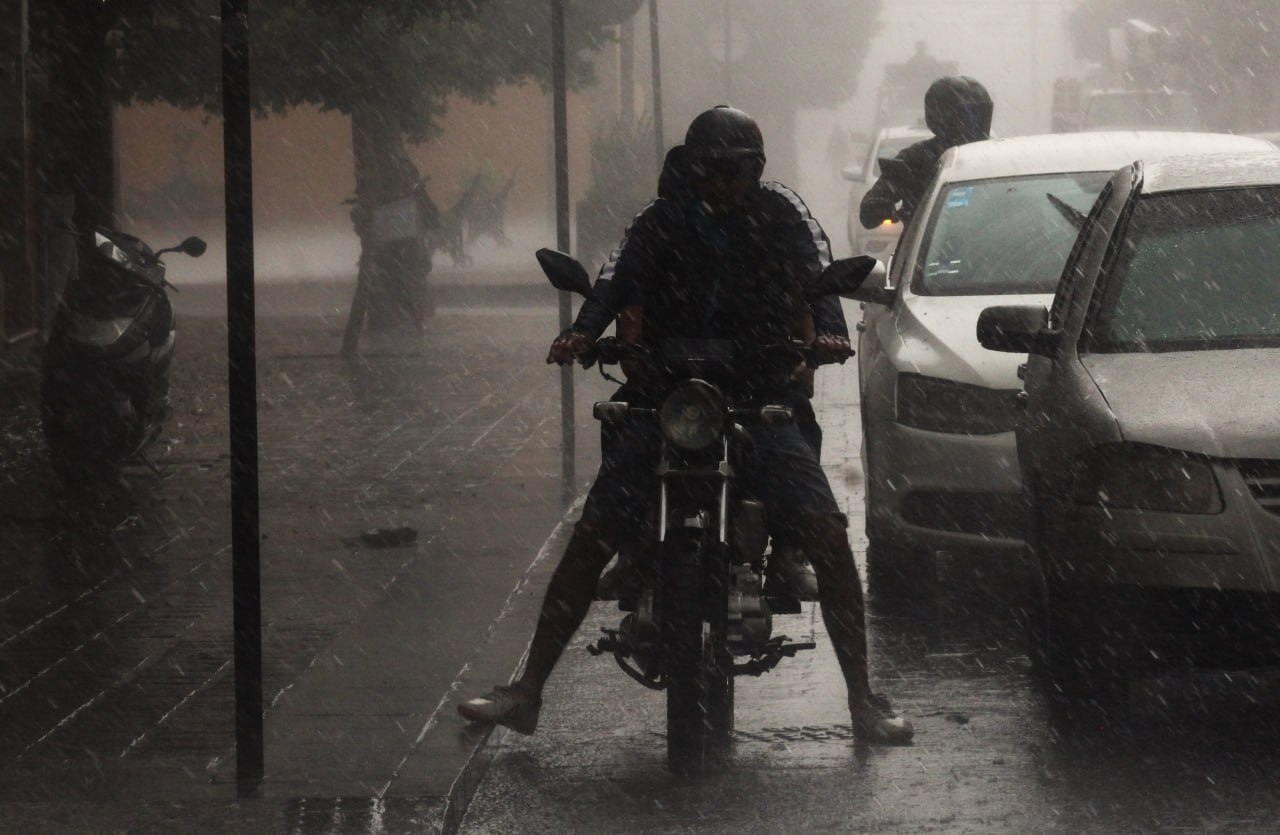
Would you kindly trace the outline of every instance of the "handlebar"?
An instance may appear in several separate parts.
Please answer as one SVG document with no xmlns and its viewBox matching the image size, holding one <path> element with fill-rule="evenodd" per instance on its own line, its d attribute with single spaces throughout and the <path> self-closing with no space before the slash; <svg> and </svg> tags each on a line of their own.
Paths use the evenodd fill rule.
<svg viewBox="0 0 1280 835">
<path fill-rule="evenodd" d="M 655 369 L 659 368 L 661 364 L 647 346 L 623 342 L 614 337 L 602 337 L 594 342 L 589 350 L 577 355 L 577 361 L 585 368 L 589 368 L 598 362 L 602 365 L 616 365 L 625 360 L 632 359 L 638 360 Z M 813 347 L 805 345 L 798 340 L 783 343 L 773 343 L 757 347 L 739 358 L 739 362 L 755 360 L 771 354 L 790 354 L 812 366 L 816 366 L 817 354 Z"/>
</svg>

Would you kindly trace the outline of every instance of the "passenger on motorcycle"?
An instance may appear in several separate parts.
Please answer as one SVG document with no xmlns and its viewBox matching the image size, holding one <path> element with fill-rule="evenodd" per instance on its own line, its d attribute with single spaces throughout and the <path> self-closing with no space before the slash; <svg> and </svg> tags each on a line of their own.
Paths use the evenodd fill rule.
<svg viewBox="0 0 1280 835">
<path fill-rule="evenodd" d="M 829 259 L 828 251 L 812 243 L 822 233 L 815 220 L 796 210 L 800 200 L 787 188 L 760 180 L 765 160 L 760 129 L 745 112 L 721 106 L 698 115 L 685 136 L 693 200 L 656 199 L 634 220 L 613 263 L 611 299 L 617 300 L 619 338 L 652 347 L 672 338 L 728 339 L 747 352 L 797 337 L 815 343 L 814 317 L 803 292 Z M 750 427 L 756 462 L 744 479 L 763 502 L 778 533 L 799 544 L 816 569 L 823 617 L 847 686 L 850 713 L 856 737 L 878 744 L 908 743 L 914 732 L 909 722 L 893 715 L 885 698 L 873 695 L 869 685 L 863 596 L 846 529 L 847 524 L 814 451 L 795 423 Z M 527 735 L 536 729 L 544 684 L 589 609 L 600 574 L 623 542 L 655 522 L 652 439 L 638 426 L 609 444 L 577 525 L 547 589 L 525 668 L 518 679 L 457 707 L 468 720 L 502 724 Z M 792 369 L 761 361 L 746 384 L 771 403 L 796 403 Z M 646 396 L 642 370 L 633 368 L 632 391 L 641 401 Z M 808 241 L 808 257 L 798 257 L 798 238 Z"/>
</svg>

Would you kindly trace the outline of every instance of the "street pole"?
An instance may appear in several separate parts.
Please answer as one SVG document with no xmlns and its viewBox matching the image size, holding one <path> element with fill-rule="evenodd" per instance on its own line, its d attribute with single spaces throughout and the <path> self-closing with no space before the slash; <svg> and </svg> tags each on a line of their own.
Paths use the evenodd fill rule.
<svg viewBox="0 0 1280 835">
<path fill-rule="evenodd" d="M 657 0 L 649 0 L 651 67 L 653 107 L 653 119 L 657 167 L 661 169 L 665 156 L 663 122 L 663 110 L 661 86 L 659 24 Z"/>
<path fill-rule="evenodd" d="M 241 795 L 256 794 L 264 774 L 263 724 L 257 404 L 252 193 L 249 29 L 248 0 L 221 0 L 221 17 L 227 291 L 227 312 L 231 472 L 231 512 L 236 749 L 237 784 Z"/>
<path fill-rule="evenodd" d="M 564 0 L 551 0 L 553 129 L 554 133 L 555 212 L 556 218 L 557 248 L 566 254 L 570 249 L 570 217 L 568 171 L 568 149 L 565 15 Z M 572 501 L 576 494 L 575 455 L 576 450 L 573 364 L 565 364 L 560 370 L 562 430 L 562 499 L 566 505 Z M 561 331 L 569 328 L 572 323 L 572 302 L 570 293 L 561 290 L 559 294 L 559 319 Z"/>
</svg>

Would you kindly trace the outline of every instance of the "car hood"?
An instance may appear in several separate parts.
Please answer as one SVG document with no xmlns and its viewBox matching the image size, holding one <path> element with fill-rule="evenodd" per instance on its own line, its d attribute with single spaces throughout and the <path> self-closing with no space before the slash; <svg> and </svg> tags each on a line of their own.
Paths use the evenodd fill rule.
<svg viewBox="0 0 1280 835">
<path fill-rule="evenodd" d="M 1280 376 L 1274 372 L 1280 357 L 1280 349 L 1243 349 L 1144 354 L 1096 354 L 1081 358 L 1111 409 L 1126 440 L 1226 458 L 1280 458 Z"/>
<path fill-rule="evenodd" d="M 986 350 L 977 342 L 976 329 L 979 314 L 987 307 L 1003 305 L 1048 305 L 1052 299 L 1050 295 L 1036 294 L 962 296 L 918 296 L 904 293 L 896 317 L 897 336 L 899 340 L 897 366 L 899 370 L 997 389 L 1020 389 L 1022 384 L 1017 375 L 1017 367 L 1026 361 L 1026 356 Z"/>
</svg>

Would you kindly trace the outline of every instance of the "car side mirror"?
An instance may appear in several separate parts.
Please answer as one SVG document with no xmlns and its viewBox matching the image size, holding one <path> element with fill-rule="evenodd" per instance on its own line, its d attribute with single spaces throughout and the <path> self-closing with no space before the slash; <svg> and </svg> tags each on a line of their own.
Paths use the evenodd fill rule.
<svg viewBox="0 0 1280 835">
<path fill-rule="evenodd" d="M 977 323 L 977 338 L 981 346 L 989 350 L 1022 354 L 1044 353 L 1051 346 L 1047 338 L 1048 312 L 1044 306 L 1028 305 L 986 307 L 980 314 Z"/>
<path fill-rule="evenodd" d="M 592 297 L 592 285 L 586 270 L 576 259 L 565 253 L 543 247 L 534 254 L 547 279 L 556 289 L 566 292 L 576 293 L 586 298 Z"/>
<path fill-rule="evenodd" d="M 842 175 L 843 179 L 853 182 L 860 182 L 863 180 L 865 173 L 861 165 L 851 165 L 846 167 L 842 171 Z"/>
<path fill-rule="evenodd" d="M 892 305 L 896 296 L 896 289 L 888 286 L 887 269 L 883 263 L 877 261 L 877 268 L 869 274 L 855 291 L 843 296 L 846 298 L 868 304 L 882 305 L 887 307 Z M 871 256 L 859 256 L 867 258 Z"/>
<path fill-rule="evenodd" d="M 861 255 L 834 260 L 824 269 L 810 289 L 809 294 L 812 298 L 834 295 L 854 299 L 868 281 L 884 283 L 885 266 L 872 256 Z"/>
</svg>

